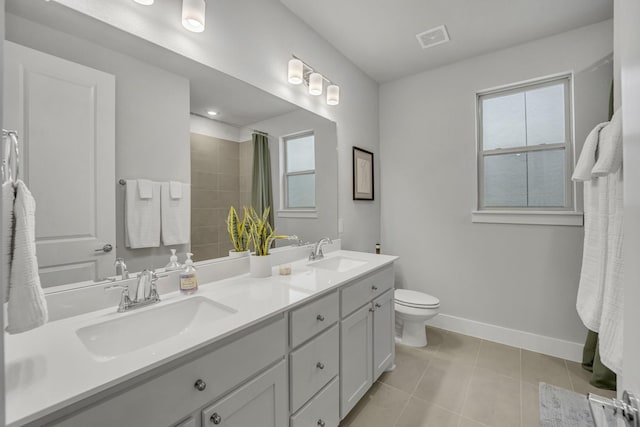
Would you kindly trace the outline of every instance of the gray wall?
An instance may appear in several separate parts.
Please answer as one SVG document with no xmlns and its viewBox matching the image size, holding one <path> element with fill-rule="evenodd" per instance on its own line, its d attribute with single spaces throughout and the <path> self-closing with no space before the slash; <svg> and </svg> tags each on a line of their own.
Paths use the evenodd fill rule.
<svg viewBox="0 0 640 427">
<path fill-rule="evenodd" d="M 117 182 L 121 178 L 128 179 L 145 178 L 157 181 L 175 180 L 190 183 L 189 117 L 189 80 L 97 45 L 12 15 L 7 15 L 7 39 L 26 46 L 115 75 L 116 79 L 116 180 L 116 240 L 117 256 L 125 258 L 130 271 L 139 271 L 148 267 L 163 267 L 168 261 L 169 251 L 166 247 L 143 249 L 129 249 L 124 246 L 124 190 Z M 181 253 L 187 252 L 188 245 L 173 246 Z"/>
<path fill-rule="evenodd" d="M 585 331 L 576 314 L 575 303 L 581 263 L 583 232 L 581 227 L 487 224 L 471 224 L 471 211 L 475 209 L 476 179 L 475 93 L 480 90 L 572 70 L 575 74 L 575 141 L 578 154 L 589 129 L 607 118 L 608 98 L 611 79 L 612 21 L 608 21 L 566 33 L 460 62 L 382 85 L 380 89 L 380 106 L 382 209 L 382 252 L 400 255 L 397 272 L 399 286 L 423 291 L 441 298 L 441 313 L 573 342 L 582 342 Z"/>
</svg>

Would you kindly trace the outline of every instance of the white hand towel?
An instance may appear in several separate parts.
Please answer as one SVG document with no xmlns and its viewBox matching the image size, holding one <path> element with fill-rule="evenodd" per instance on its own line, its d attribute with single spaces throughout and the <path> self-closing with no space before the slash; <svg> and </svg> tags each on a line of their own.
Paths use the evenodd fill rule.
<svg viewBox="0 0 640 427">
<path fill-rule="evenodd" d="M 596 161 L 596 152 L 598 149 L 599 135 L 602 128 L 606 126 L 609 122 L 605 122 L 597 125 L 588 135 L 586 139 L 581 152 L 572 177 L 572 180 L 577 182 L 582 181 L 589 181 L 592 177 L 592 170 Z"/>
<path fill-rule="evenodd" d="M 598 158 L 592 170 L 592 176 L 604 176 L 616 173 L 622 164 L 622 154 L 623 150 L 622 143 L 622 117 L 621 110 L 618 110 L 613 116 L 609 124 L 600 131 L 598 147 Z"/>
<path fill-rule="evenodd" d="M 577 297 L 576 309 L 582 321 L 587 328 L 595 332 L 599 331 L 602 312 L 602 301 L 604 289 L 608 219 L 608 202 L 607 195 L 608 177 L 601 177 L 584 182 L 584 245 L 581 272 Z"/>
<path fill-rule="evenodd" d="M 181 199 L 176 199 L 171 197 L 171 183 L 162 183 L 161 205 L 162 225 L 162 238 L 163 244 L 167 246 L 171 245 L 184 244 L 189 243 L 190 239 L 190 184 L 179 183 L 181 187 Z"/>
<path fill-rule="evenodd" d="M 8 321 L 7 332 L 12 333 L 21 333 L 42 325 L 48 321 L 48 314 L 46 301 L 40 282 L 36 253 L 35 234 L 35 201 L 24 182 L 18 180 L 16 184 L 16 198 L 14 206 L 15 228 L 9 288 L 8 315 Z"/>
<path fill-rule="evenodd" d="M 1 267 L 2 271 L 2 279 L 5 286 L 3 300 L 5 303 L 8 299 L 9 284 L 10 272 L 10 268 L 12 256 L 12 239 L 14 232 L 14 213 L 13 213 L 15 197 L 15 190 L 12 182 L 9 181 L 2 184 L 2 212 L 0 213 L 2 217 L 2 230 L 3 238 L 1 245 L 2 257 L 3 263 Z"/>
<path fill-rule="evenodd" d="M 599 336 L 599 344 L 600 356 L 603 363 L 618 375 L 622 374 L 624 296 L 623 279 L 623 256 L 622 252 L 623 246 L 623 174 L 620 167 L 617 172 L 608 176 L 609 200 L 609 224 L 607 236 L 606 271 L 605 275 Z"/>
<path fill-rule="evenodd" d="M 149 180 L 142 179 L 138 179 L 137 182 L 138 188 L 139 198 L 145 200 L 151 199 L 153 196 L 153 182 Z"/>
<path fill-rule="evenodd" d="M 142 199 L 139 197 L 138 184 L 137 180 L 127 180 L 125 192 L 125 240 L 126 246 L 134 249 L 139 248 L 160 247 L 160 183 L 151 183 L 152 191 L 152 197 L 148 199 Z"/>
<path fill-rule="evenodd" d="M 170 195 L 171 199 L 181 199 L 182 197 L 182 190 L 183 184 L 180 182 L 175 181 L 171 181 L 169 182 L 170 190 Z"/>
</svg>

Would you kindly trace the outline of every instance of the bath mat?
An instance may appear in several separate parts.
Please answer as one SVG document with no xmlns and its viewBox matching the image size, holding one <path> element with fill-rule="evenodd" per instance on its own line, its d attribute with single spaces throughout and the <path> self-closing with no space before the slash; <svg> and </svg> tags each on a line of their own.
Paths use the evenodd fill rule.
<svg viewBox="0 0 640 427">
<path fill-rule="evenodd" d="M 591 413 L 586 395 L 580 394 L 558 387 L 544 383 L 540 383 L 539 387 L 540 407 L 540 427 L 596 427 Z M 616 427 L 616 421 L 611 411 L 607 411 L 603 416 L 597 427 Z"/>
</svg>

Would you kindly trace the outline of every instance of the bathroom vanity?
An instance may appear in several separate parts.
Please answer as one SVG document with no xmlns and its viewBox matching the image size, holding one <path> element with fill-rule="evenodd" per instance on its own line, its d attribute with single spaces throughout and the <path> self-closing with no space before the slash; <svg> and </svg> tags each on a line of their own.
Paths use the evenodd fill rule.
<svg viewBox="0 0 640 427">
<path fill-rule="evenodd" d="M 393 312 L 393 263 L 397 257 L 339 250 L 330 253 L 320 261 L 299 260 L 292 263 L 292 275 L 279 277 L 275 266 L 273 277 L 255 280 L 246 273 L 202 285 L 199 292 L 188 297 L 175 292 L 161 293 L 162 301 L 156 305 L 118 314 L 113 307 L 58 320 L 26 334 L 8 337 L 8 425 L 107 426 L 293 426 L 337 426 L 380 375 L 394 363 Z M 202 278 L 208 275 L 206 266 L 199 269 Z M 210 266 L 219 269 L 224 262 Z"/>
</svg>

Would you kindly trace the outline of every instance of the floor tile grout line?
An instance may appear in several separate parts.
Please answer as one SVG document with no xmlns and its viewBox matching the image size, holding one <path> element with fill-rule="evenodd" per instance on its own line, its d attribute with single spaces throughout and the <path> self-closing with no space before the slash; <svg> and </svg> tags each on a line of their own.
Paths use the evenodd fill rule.
<svg viewBox="0 0 640 427">
<path fill-rule="evenodd" d="M 476 353 L 473 365 L 471 372 L 471 375 L 466 385 L 460 410 L 460 417 L 462 417 L 462 413 L 466 405 L 470 391 L 472 378 L 476 371 L 478 362 L 480 349 L 482 345 L 482 340 L 481 338 Z M 461 423 L 460 418 L 459 417 L 458 425 Z M 472 420 L 475 421 L 477 420 Z"/>
</svg>

